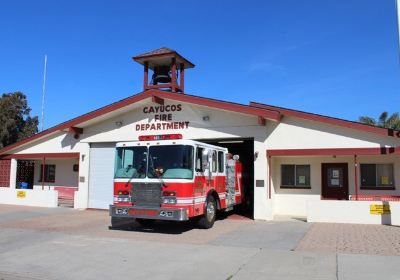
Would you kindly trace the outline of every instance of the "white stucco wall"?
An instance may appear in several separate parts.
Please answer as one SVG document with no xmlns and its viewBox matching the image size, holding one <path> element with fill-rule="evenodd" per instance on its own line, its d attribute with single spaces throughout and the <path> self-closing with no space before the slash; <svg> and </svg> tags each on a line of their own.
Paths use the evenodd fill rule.
<svg viewBox="0 0 400 280">
<path fill-rule="evenodd" d="M 181 129 L 136 131 L 136 124 L 158 123 L 154 119 L 155 113 L 147 114 L 142 111 L 145 106 L 157 106 L 157 104 L 149 102 L 146 105 L 138 107 L 135 111 L 129 112 L 112 118 L 84 129 L 81 142 L 95 143 L 96 142 L 136 141 L 140 135 L 178 133 L 182 134 L 185 139 L 205 139 L 235 137 L 250 137 L 261 136 L 263 143 L 266 138 L 265 127 L 258 125 L 256 117 L 214 109 L 203 106 L 196 106 L 181 102 L 166 102 L 164 105 L 181 104 L 183 109 L 179 112 L 172 112 L 172 121 L 176 122 L 189 121 L 189 129 Z M 115 122 L 122 122 L 122 126 L 118 129 Z M 202 120 L 204 116 L 209 116 L 209 121 Z"/>
<path fill-rule="evenodd" d="M 379 224 L 400 226 L 400 202 L 386 202 L 385 204 L 390 206 L 390 214 L 370 214 L 370 205 L 382 205 L 382 201 L 309 201 L 307 204 L 307 213 L 308 211 L 307 220 L 309 222 L 318 222 L 341 223 L 370 224 Z"/>
<path fill-rule="evenodd" d="M 355 185 L 354 158 L 351 156 L 322 156 L 308 157 L 304 156 L 302 157 L 272 157 L 273 169 L 273 197 L 275 201 L 274 215 L 291 215 L 306 216 L 307 212 L 306 210 L 307 202 L 311 200 L 320 200 L 321 190 L 321 163 L 348 163 L 349 195 L 355 194 Z M 358 156 L 358 162 L 357 171 L 359 188 L 358 195 L 400 195 L 400 157 L 392 155 L 382 155 L 380 156 Z M 394 167 L 394 178 L 396 190 L 362 190 L 360 187 L 360 163 L 392 163 Z M 310 164 L 311 189 L 290 189 L 280 188 L 281 182 L 281 164 Z"/>
<path fill-rule="evenodd" d="M 400 146 L 400 138 L 386 137 L 375 134 L 359 131 L 352 129 L 292 117 L 287 117 L 285 116 L 279 124 L 269 123 L 268 130 L 268 140 L 266 144 L 267 149 L 304 149 L 327 148 L 357 148 L 370 147 L 393 146 Z"/>
<path fill-rule="evenodd" d="M 73 135 L 69 133 L 65 132 L 57 132 L 57 133 L 39 140 L 33 142 L 22 147 L 12 150 L 13 154 L 42 153 L 54 153 L 75 152 L 80 152 L 79 145 L 79 139 L 74 139 Z"/>
<path fill-rule="evenodd" d="M 58 192 L 54 190 L 49 190 L 45 191 L 41 190 L 30 190 L 32 189 L 24 190 L 20 190 L 12 188 L 0 188 L 0 204 L 21 205 L 29 206 L 52 207 L 58 207 Z M 18 195 L 21 191 L 24 195 Z"/>
</svg>

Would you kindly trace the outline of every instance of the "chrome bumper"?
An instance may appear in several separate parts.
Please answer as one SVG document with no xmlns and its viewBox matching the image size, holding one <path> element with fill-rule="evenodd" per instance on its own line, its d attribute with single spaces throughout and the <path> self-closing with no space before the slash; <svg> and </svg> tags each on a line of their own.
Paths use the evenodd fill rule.
<svg viewBox="0 0 400 280">
<path fill-rule="evenodd" d="M 164 208 L 159 207 L 157 208 L 131 207 L 110 205 L 109 211 L 109 215 L 113 217 L 124 218 L 138 218 L 160 220 L 183 221 L 189 220 L 187 209 L 179 208 L 180 209 Z"/>
</svg>

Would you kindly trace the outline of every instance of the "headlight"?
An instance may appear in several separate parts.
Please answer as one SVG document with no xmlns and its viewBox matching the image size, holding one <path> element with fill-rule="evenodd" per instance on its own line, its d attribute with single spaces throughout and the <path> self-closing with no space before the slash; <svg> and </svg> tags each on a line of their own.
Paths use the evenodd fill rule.
<svg viewBox="0 0 400 280">
<path fill-rule="evenodd" d="M 166 204 L 176 204 L 177 202 L 176 198 L 174 197 L 167 197 L 163 199 L 163 203 Z"/>
<path fill-rule="evenodd" d="M 124 196 L 120 196 L 118 197 L 114 197 L 114 201 L 121 202 L 130 202 L 130 197 Z"/>
</svg>

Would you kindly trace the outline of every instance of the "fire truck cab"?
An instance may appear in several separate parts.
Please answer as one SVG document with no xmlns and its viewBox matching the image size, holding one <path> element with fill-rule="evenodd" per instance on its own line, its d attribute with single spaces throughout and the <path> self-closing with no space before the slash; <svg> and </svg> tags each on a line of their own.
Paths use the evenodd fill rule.
<svg viewBox="0 0 400 280">
<path fill-rule="evenodd" d="M 238 157 L 230 155 L 228 149 L 191 140 L 183 140 L 180 134 L 140 136 L 138 141 L 117 143 L 116 150 L 114 185 L 114 201 L 109 210 L 113 227 L 122 221 L 127 222 L 135 220 L 144 226 L 149 226 L 156 220 L 184 221 L 197 217 L 199 228 L 211 228 L 215 220 L 217 210 L 232 210 L 233 206 L 241 203 L 243 197 L 242 174 L 242 167 Z"/>
</svg>

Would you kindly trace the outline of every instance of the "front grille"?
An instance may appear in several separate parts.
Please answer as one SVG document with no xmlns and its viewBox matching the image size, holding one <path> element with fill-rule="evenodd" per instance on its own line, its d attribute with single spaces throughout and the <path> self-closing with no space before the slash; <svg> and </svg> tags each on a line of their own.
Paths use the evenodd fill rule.
<svg viewBox="0 0 400 280">
<path fill-rule="evenodd" d="M 161 183 L 133 183 L 132 201 L 135 206 L 160 207 L 162 198 Z"/>
</svg>

